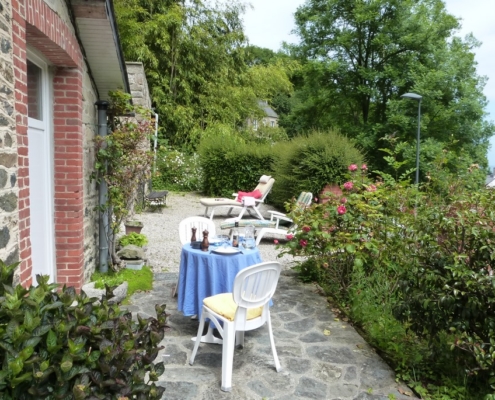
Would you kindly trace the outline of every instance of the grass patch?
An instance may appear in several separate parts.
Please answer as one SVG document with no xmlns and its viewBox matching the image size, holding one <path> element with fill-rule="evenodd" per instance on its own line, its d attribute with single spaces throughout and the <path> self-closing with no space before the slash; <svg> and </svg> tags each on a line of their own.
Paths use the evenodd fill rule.
<svg viewBox="0 0 495 400">
<path fill-rule="evenodd" d="M 123 303 L 126 304 L 133 293 L 140 291 L 148 291 L 152 289 L 153 283 L 153 273 L 150 267 L 145 266 L 140 270 L 134 270 L 125 268 L 117 272 L 111 271 L 105 273 L 95 272 L 90 279 L 95 282 L 95 288 L 103 289 L 106 283 L 110 287 L 117 286 L 126 281 L 128 282 L 128 289 L 127 296 Z"/>
</svg>

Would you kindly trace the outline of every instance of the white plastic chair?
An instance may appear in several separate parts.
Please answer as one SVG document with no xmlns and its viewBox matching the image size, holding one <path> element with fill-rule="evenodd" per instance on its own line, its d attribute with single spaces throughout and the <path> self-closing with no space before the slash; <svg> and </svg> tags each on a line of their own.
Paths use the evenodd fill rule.
<svg viewBox="0 0 495 400">
<path fill-rule="evenodd" d="M 192 235 L 192 228 L 195 227 L 197 228 L 196 235 L 197 240 L 199 241 L 203 238 L 202 234 L 204 230 L 208 230 L 209 234 L 209 239 L 216 235 L 216 230 L 215 225 L 213 221 L 207 218 L 199 216 L 193 216 L 183 219 L 179 224 L 179 234 L 180 240 L 182 245 L 189 243 Z"/>
<path fill-rule="evenodd" d="M 193 216 L 183 219 L 179 224 L 179 235 L 180 241 L 182 245 L 189 243 L 192 235 L 192 228 L 195 227 L 197 228 L 196 237 L 198 241 L 202 240 L 203 236 L 203 231 L 206 230 L 209 232 L 208 238 L 213 238 L 216 234 L 216 230 L 215 225 L 213 221 L 207 218 L 199 216 Z M 178 283 L 179 277 L 173 290 L 172 295 L 174 298 L 177 294 Z"/>
<path fill-rule="evenodd" d="M 283 213 L 275 211 L 268 211 L 271 215 L 270 221 L 275 222 L 275 227 L 264 227 L 258 231 L 256 241 L 256 245 L 258 245 L 265 234 L 274 234 L 285 235 L 290 232 L 294 232 L 298 227 L 293 223 L 293 220 Z M 296 206 L 302 209 L 307 207 L 311 205 L 313 196 L 311 192 L 301 192 L 301 193 L 296 201 Z M 280 227 L 280 221 L 285 221 L 290 223 L 289 227 Z"/>
<path fill-rule="evenodd" d="M 190 365 L 193 365 L 200 341 L 206 319 L 210 319 L 223 338 L 222 349 L 222 376 L 221 391 L 228 391 L 232 390 L 232 376 L 234 349 L 236 342 L 239 346 L 244 344 L 244 332 L 258 328 L 267 323 L 275 367 L 278 373 L 282 369 L 278 358 L 273 336 L 269 307 L 269 303 L 276 289 L 282 266 L 277 262 L 264 262 L 241 270 L 236 276 L 232 293 L 225 293 L 209 297 L 204 299 L 200 322 L 194 348 L 190 360 Z"/>
</svg>

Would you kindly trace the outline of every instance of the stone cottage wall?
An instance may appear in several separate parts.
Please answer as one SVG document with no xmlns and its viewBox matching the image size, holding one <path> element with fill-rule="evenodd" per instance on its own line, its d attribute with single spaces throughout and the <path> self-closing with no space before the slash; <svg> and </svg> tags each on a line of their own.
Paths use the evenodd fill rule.
<svg viewBox="0 0 495 400">
<path fill-rule="evenodd" d="M 0 2 L 0 259 L 7 264 L 19 261 L 19 222 L 18 199 L 17 170 L 17 141 L 15 127 L 15 99 L 13 59 L 12 28 L 11 22 L 12 18 L 11 2 Z"/>
<path fill-rule="evenodd" d="M 151 109 L 152 105 L 148 86 L 143 65 L 141 62 L 126 62 L 126 66 L 133 103 L 134 104 Z"/>
<path fill-rule="evenodd" d="M 140 62 L 126 62 L 126 67 L 129 83 L 133 104 L 152 110 L 152 104 L 144 68 L 143 64 Z M 142 201 L 145 194 L 149 191 L 148 182 L 143 182 L 136 195 L 135 201 Z M 143 148 L 149 150 L 150 148 L 150 142 L 147 140 L 141 144 Z M 134 211 L 132 211 L 128 218 L 132 218 Z M 134 210 L 134 203 L 132 206 L 132 210 Z"/>
<path fill-rule="evenodd" d="M 97 184 L 90 180 L 90 175 L 94 171 L 95 159 L 95 152 L 94 139 L 98 132 L 97 110 L 94 104 L 98 99 L 88 72 L 86 64 L 84 64 L 83 69 L 83 149 L 84 153 L 83 158 L 83 177 L 84 181 L 83 185 L 84 197 L 84 220 L 83 224 L 84 228 L 84 282 L 89 282 L 91 276 L 95 270 L 98 264 L 98 242 L 99 216 L 97 210 L 99 197 Z"/>
</svg>

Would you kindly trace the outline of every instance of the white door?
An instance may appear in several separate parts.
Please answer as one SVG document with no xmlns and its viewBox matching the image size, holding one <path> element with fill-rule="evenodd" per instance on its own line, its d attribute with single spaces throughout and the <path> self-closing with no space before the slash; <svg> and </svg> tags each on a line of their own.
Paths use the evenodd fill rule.
<svg viewBox="0 0 495 400">
<path fill-rule="evenodd" d="M 51 101 L 51 88 L 47 64 L 29 51 L 27 65 L 28 118 L 28 148 L 29 170 L 30 204 L 30 234 L 32 258 L 32 267 L 33 284 L 36 284 L 35 274 L 50 275 L 50 283 L 56 280 L 54 233 L 53 156 Z"/>
</svg>

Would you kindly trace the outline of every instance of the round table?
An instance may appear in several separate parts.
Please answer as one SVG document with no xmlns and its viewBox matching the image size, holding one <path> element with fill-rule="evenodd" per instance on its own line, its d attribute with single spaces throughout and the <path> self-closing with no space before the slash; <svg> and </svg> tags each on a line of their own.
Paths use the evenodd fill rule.
<svg viewBox="0 0 495 400">
<path fill-rule="evenodd" d="M 262 262 L 258 248 L 248 249 L 241 248 L 239 253 L 231 254 L 217 254 L 212 251 L 216 248 L 211 246 L 207 252 L 191 248 L 190 244 L 185 244 L 182 249 L 180 264 L 178 288 L 178 310 L 182 312 L 186 316 L 191 316 L 196 315 L 200 317 L 204 298 L 218 294 L 232 292 L 234 279 L 239 271 L 245 268 Z"/>
</svg>

